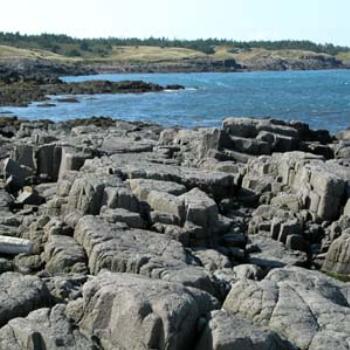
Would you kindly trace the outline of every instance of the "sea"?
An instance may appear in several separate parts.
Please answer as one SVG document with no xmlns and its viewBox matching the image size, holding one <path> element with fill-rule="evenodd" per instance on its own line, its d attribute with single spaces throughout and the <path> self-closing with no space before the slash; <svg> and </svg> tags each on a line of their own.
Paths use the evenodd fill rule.
<svg viewBox="0 0 350 350">
<path fill-rule="evenodd" d="M 0 107 L 0 114 L 11 113 L 16 116 L 31 119 L 51 119 L 56 121 L 97 116 L 107 116 L 118 119 L 152 122 L 167 126 L 196 127 L 219 127 L 224 117 L 273 117 L 288 121 L 296 120 L 308 123 L 312 128 L 329 130 L 334 133 L 342 129 L 350 127 L 350 70 L 324 70 L 318 71 L 249 72 L 239 73 L 191 73 L 103 74 L 86 76 L 62 77 L 63 81 L 74 82 L 89 80 L 108 80 L 112 81 L 139 80 L 165 85 L 172 84 L 182 84 L 185 90 L 135 94 L 109 94 L 77 96 L 79 103 L 65 103 L 56 101 L 58 97 L 52 97 L 52 102 L 56 106 L 46 107 L 39 107 L 40 103 L 33 103 L 26 107 Z"/>
</svg>

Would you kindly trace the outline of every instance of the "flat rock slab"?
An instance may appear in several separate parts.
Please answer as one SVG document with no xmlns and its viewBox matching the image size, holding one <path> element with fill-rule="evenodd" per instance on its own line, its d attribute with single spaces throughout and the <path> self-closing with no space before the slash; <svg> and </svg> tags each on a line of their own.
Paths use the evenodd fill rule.
<svg viewBox="0 0 350 350">
<path fill-rule="evenodd" d="M 185 186 L 175 182 L 167 181 L 152 180 L 144 179 L 130 179 L 129 182 L 131 189 L 138 199 L 142 201 L 147 201 L 147 198 L 150 192 L 153 191 L 163 192 L 177 196 L 182 194 L 187 191 Z"/>
<path fill-rule="evenodd" d="M 98 217 L 90 216 L 85 216 L 78 221 L 73 238 L 82 245 L 88 257 L 88 265 L 92 274 L 97 274 L 100 270 L 105 269 L 115 272 L 126 272 L 144 275 L 155 279 L 159 279 L 181 283 L 203 289 L 215 295 L 215 287 L 208 272 L 204 268 L 199 266 L 193 262 L 181 243 L 154 232 L 140 229 L 131 229 L 124 224 L 118 224 L 109 223 Z"/>
<path fill-rule="evenodd" d="M 258 248 L 257 252 L 250 253 L 250 263 L 255 264 L 263 268 L 269 269 L 292 265 L 299 266 L 304 266 L 307 261 L 307 257 L 306 253 L 298 251 L 290 250 L 284 247 L 283 243 L 274 240 L 270 238 L 266 237 L 262 235 L 249 235 L 250 243 Z"/>
<path fill-rule="evenodd" d="M 80 323 L 80 328 L 98 339 L 104 349 L 192 349 L 198 333 L 198 319 L 213 309 L 219 308 L 217 300 L 204 292 L 175 283 L 151 280 L 145 277 L 127 274 L 113 273 L 104 271 L 84 285 L 83 292 L 83 298 L 84 302 L 82 319 Z"/>
<path fill-rule="evenodd" d="M 10 321 L 7 325 L 0 329 L 0 349 L 13 350 L 47 349 L 54 350 L 66 349 L 67 350 L 91 350 L 96 349 L 91 341 L 82 335 L 70 322 L 65 314 L 65 307 L 62 303 L 50 309 L 44 308 L 32 312 L 25 318 L 16 318 Z"/>
<path fill-rule="evenodd" d="M 24 276 L 18 273 L 10 272 L 0 274 L 0 326 L 2 326 L 8 322 L 12 318 L 25 316 L 30 312 L 38 308 L 48 305 L 49 299 L 49 293 L 43 282 L 37 276 Z"/>
<path fill-rule="evenodd" d="M 232 312 L 237 313 L 257 324 L 265 326 L 281 335 L 302 350 L 314 350 L 347 349 L 350 341 L 350 316 L 349 297 L 350 285 L 335 280 L 315 271 L 311 271 L 296 267 L 288 267 L 288 268 L 272 270 L 265 279 L 260 282 L 248 280 L 242 280 L 234 284 L 222 308 Z"/>
</svg>

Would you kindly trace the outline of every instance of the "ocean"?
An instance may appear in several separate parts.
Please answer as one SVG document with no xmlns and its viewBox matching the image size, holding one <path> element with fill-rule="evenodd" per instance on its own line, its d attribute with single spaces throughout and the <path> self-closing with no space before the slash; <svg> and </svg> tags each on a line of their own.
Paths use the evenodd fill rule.
<svg viewBox="0 0 350 350">
<path fill-rule="evenodd" d="M 308 123 L 311 127 L 319 129 L 327 129 L 334 133 L 350 126 L 350 70 L 331 70 L 325 71 L 250 72 L 246 73 L 163 73 L 141 74 L 101 74 L 92 76 L 62 77 L 67 82 L 97 79 L 104 79 L 113 81 L 128 80 L 142 80 L 163 85 L 172 84 L 180 84 L 185 86 L 185 90 L 160 92 L 155 93 L 78 96 L 80 103 L 67 103 L 57 102 L 56 107 L 38 107 L 38 102 L 24 108 L 4 107 L 0 108 L 0 113 L 10 112 L 17 116 L 32 119 L 51 119 L 57 121 L 94 116 L 108 116 L 128 120 L 139 120 L 172 126 L 177 125 L 182 127 L 213 126 L 219 126 L 223 118 L 230 116 L 272 117 L 288 120 L 298 120 Z"/>
</svg>

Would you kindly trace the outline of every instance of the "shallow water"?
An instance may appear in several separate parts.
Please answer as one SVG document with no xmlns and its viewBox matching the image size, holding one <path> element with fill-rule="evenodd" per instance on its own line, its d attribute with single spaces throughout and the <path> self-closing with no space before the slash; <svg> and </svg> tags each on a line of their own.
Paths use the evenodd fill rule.
<svg viewBox="0 0 350 350">
<path fill-rule="evenodd" d="M 65 81 L 78 81 L 96 79 L 105 79 L 114 81 L 127 80 L 143 80 L 163 85 L 170 84 L 181 84 L 187 88 L 182 91 L 168 91 L 157 93 L 79 96 L 80 103 L 57 103 L 57 107 L 37 107 L 36 103 L 24 108 L 14 108 L 6 107 L 0 108 L 0 112 L 9 111 L 18 116 L 35 119 L 48 118 L 56 121 L 93 116 L 108 116 L 130 120 L 141 120 L 155 122 L 166 125 L 180 125 L 185 127 L 202 126 L 218 126 L 223 118 L 229 116 L 270 116 L 290 120 L 294 119 L 306 122 L 315 128 L 329 129 L 334 132 L 350 126 L 350 70 L 333 70 L 328 71 L 268 72 L 234 73 L 173 73 L 139 74 L 108 74 L 92 76 L 65 77 Z"/>
</svg>

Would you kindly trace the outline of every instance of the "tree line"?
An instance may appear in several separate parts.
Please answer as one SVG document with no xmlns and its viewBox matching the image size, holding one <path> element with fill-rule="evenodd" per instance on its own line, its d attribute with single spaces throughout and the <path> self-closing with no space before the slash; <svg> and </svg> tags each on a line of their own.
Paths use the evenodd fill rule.
<svg viewBox="0 0 350 350">
<path fill-rule="evenodd" d="M 111 51 L 113 46 L 140 46 L 173 47 L 192 49 L 208 54 L 214 54 L 216 46 L 223 45 L 232 47 L 231 51 L 238 50 L 249 50 L 253 48 L 260 48 L 270 50 L 295 49 L 312 51 L 318 53 L 326 53 L 331 55 L 335 55 L 342 52 L 346 52 L 350 51 L 349 47 L 333 45 L 334 44 L 319 44 L 306 40 L 254 41 L 245 42 L 232 40 L 211 38 L 212 39 L 183 40 L 163 38 L 156 38 L 152 37 L 144 39 L 134 38 L 108 38 L 84 39 L 74 38 L 63 34 L 59 35 L 53 34 L 29 35 L 18 33 L 14 33 L 0 32 L 0 44 L 13 46 L 21 48 L 38 49 L 43 49 L 69 56 L 77 56 L 81 55 L 85 52 L 91 52 L 102 56 L 107 54 Z"/>
</svg>

